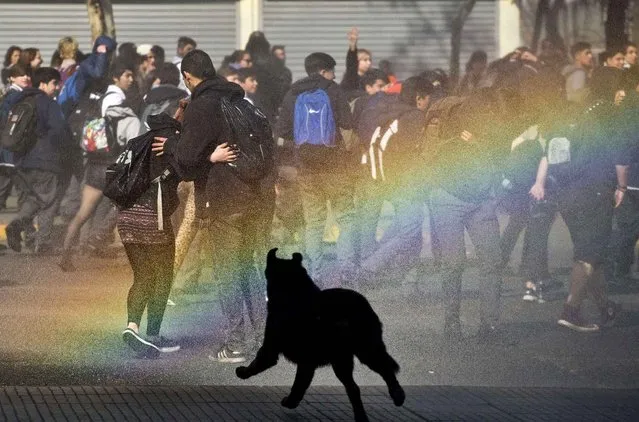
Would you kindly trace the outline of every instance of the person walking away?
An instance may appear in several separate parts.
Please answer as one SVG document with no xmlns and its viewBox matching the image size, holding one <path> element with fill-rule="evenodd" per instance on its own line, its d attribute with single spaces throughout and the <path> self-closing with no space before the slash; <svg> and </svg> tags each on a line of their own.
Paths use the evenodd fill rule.
<svg viewBox="0 0 639 422">
<path fill-rule="evenodd" d="M 339 129 L 352 129 L 352 115 L 344 92 L 335 82 L 335 61 L 329 54 L 318 52 L 305 57 L 305 68 L 308 76 L 294 83 L 284 100 L 276 131 L 277 136 L 295 144 L 299 165 L 299 178 L 306 230 L 305 237 L 306 251 L 310 262 L 307 267 L 311 276 L 318 285 L 325 288 L 333 284 L 349 283 L 353 280 L 355 271 L 353 238 L 354 208 L 352 172 L 358 161 L 357 151 L 347 149 Z M 337 246 L 338 270 L 330 284 L 325 266 L 323 243 L 323 235 L 328 216 L 327 202 L 330 202 L 331 210 L 340 230 Z"/>
</svg>

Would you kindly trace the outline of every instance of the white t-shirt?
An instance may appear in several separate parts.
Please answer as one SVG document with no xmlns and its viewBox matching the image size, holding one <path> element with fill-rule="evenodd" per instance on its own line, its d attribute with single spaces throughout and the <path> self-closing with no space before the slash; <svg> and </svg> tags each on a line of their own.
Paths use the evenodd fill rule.
<svg viewBox="0 0 639 422">
<path fill-rule="evenodd" d="M 106 114 L 106 111 L 109 107 L 121 105 L 125 101 L 126 97 L 122 89 L 121 89 L 115 85 L 110 85 L 107 90 L 103 97 L 101 111 L 103 118 Z"/>
</svg>

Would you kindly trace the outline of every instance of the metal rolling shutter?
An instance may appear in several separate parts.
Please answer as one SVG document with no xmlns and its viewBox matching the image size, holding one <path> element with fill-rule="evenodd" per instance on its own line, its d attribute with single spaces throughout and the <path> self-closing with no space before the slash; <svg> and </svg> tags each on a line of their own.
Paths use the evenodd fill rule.
<svg viewBox="0 0 639 422">
<path fill-rule="evenodd" d="M 347 33 L 351 27 L 358 27 L 360 32 L 359 46 L 372 51 L 374 67 L 381 59 L 390 59 L 399 78 L 404 78 L 425 69 L 443 68 L 448 72 L 450 45 L 450 23 L 457 10 L 458 2 L 449 0 L 377 1 L 316 1 L 264 0 L 264 31 L 271 44 L 285 44 L 287 49 L 288 64 L 297 79 L 305 75 L 303 64 L 304 57 L 313 51 L 322 51 L 330 54 L 337 60 L 337 79 L 341 81 L 347 47 Z M 461 59 L 462 66 L 474 50 L 481 49 L 487 51 L 490 60 L 496 58 L 498 50 L 498 14 L 496 1 L 478 1 L 464 28 Z"/>
<path fill-rule="evenodd" d="M 206 2 L 164 3 L 156 4 L 115 1 L 113 5 L 118 42 L 133 42 L 137 44 L 147 43 L 160 45 L 165 49 L 167 60 L 171 60 L 175 54 L 177 37 L 184 35 L 194 38 L 198 43 L 198 47 L 208 52 L 216 63 L 236 48 L 236 1 L 230 1 Z M 79 41 L 81 50 L 87 53 L 90 49 L 90 36 L 86 5 L 82 3 L 45 4 L 7 3 L 2 2 L 0 6 L 0 50 L 3 54 L 10 45 L 18 45 L 22 47 L 36 47 L 41 50 L 45 65 L 49 64 L 51 56 L 57 47 L 58 40 L 64 36 L 73 36 Z"/>
</svg>

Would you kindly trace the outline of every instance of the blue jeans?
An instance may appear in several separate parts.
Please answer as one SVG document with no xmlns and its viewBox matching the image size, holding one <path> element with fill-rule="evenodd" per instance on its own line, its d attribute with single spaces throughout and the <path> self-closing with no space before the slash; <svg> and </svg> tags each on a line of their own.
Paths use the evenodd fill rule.
<svg viewBox="0 0 639 422">
<path fill-rule="evenodd" d="M 309 274 L 321 288 L 334 287 L 327 285 L 328 279 L 335 279 L 335 277 L 328 277 L 324 256 L 323 237 L 328 215 L 328 202 L 330 206 L 335 219 L 340 229 L 340 233 L 337 243 L 337 259 L 339 267 L 337 277 L 338 282 L 353 278 L 355 270 L 354 261 L 355 257 L 353 237 L 354 210 L 353 185 L 348 176 L 341 173 L 312 173 L 302 171 L 299 178 L 302 202 L 304 211 L 305 229 L 306 253 L 310 262 L 307 266 Z"/>
<path fill-rule="evenodd" d="M 361 268 L 368 272 L 377 273 L 393 264 L 402 270 L 400 276 L 406 274 L 419 259 L 423 242 L 422 229 L 424 218 L 424 201 L 418 198 L 399 194 L 394 197 L 388 198 L 393 206 L 395 215 L 392 224 L 384 233 L 375 252 L 362 262 Z"/>
<path fill-rule="evenodd" d="M 434 228 L 440 243 L 442 258 L 442 279 L 445 301 L 445 319 L 447 325 L 459 323 L 461 303 L 462 277 L 465 266 L 466 256 L 464 233 L 467 231 L 475 247 L 480 263 L 480 321 L 482 325 L 495 325 L 499 319 L 502 279 L 500 267 L 500 234 L 496 212 L 497 200 L 487 199 L 478 203 L 465 202 L 441 189 L 434 189 L 430 195 L 430 210 L 433 216 Z"/>
</svg>

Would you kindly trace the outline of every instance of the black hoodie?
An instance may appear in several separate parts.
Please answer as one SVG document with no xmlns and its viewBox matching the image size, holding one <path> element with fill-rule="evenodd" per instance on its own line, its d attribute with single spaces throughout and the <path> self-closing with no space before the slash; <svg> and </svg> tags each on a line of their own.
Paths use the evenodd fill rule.
<svg viewBox="0 0 639 422">
<path fill-rule="evenodd" d="M 173 116 L 179 107 L 179 101 L 187 97 L 188 93 L 178 87 L 171 85 L 161 85 L 154 88 L 143 98 L 143 111 L 140 117 L 142 133 L 146 132 L 146 124 L 149 116 L 164 113 Z"/>
<path fill-rule="evenodd" d="M 358 162 L 355 154 L 347 153 L 344 147 L 343 140 L 339 128 L 347 130 L 352 129 L 353 121 L 350 107 L 342 90 L 335 82 L 329 80 L 318 74 L 314 74 L 294 83 L 284 98 L 280 115 L 276 128 L 277 137 L 292 141 L 294 132 L 294 113 L 297 96 L 301 93 L 318 89 L 322 89 L 326 91 L 330 100 L 337 130 L 336 138 L 338 147 L 334 148 L 310 146 L 305 145 L 301 148 L 307 151 L 300 151 L 300 163 L 303 169 L 312 172 L 330 172 L 352 168 Z"/>
<path fill-rule="evenodd" d="M 180 176 L 184 180 L 195 182 L 196 217 L 201 218 L 216 217 L 258 210 L 261 197 L 260 183 L 250 184 L 239 179 L 232 168 L 225 163 L 212 164 L 208 159 L 217 146 L 229 141 L 228 130 L 221 108 L 221 98 L 226 97 L 244 98 L 244 91 L 240 86 L 220 78 L 214 78 L 203 82 L 193 90 L 190 104 L 185 111 L 180 140 L 167 146 L 175 158 Z"/>
</svg>

